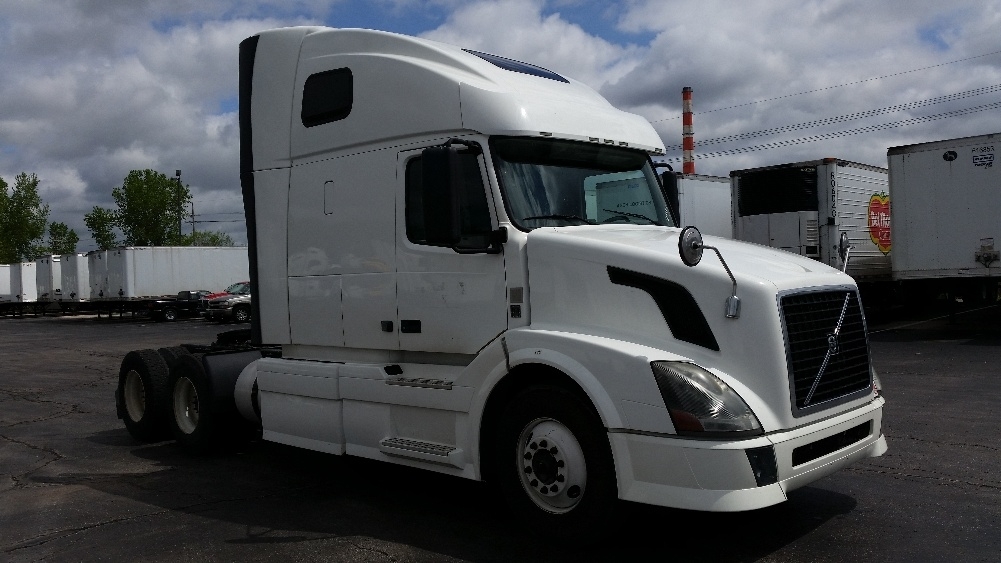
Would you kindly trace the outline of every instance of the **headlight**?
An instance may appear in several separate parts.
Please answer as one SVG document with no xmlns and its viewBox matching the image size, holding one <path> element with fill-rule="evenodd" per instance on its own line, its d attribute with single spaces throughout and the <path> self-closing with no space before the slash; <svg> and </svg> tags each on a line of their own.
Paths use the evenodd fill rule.
<svg viewBox="0 0 1001 563">
<path fill-rule="evenodd" d="M 743 432 L 759 434 L 763 431 L 757 418 L 739 395 L 723 381 L 704 369 L 692 363 L 659 361 L 650 363 L 664 402 L 668 409 L 676 430 L 681 434 L 716 432 Z"/>
</svg>

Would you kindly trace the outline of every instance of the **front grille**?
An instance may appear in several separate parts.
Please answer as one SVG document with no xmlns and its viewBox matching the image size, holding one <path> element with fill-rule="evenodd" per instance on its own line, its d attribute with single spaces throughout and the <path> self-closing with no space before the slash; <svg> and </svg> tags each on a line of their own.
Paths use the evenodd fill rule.
<svg viewBox="0 0 1001 563">
<path fill-rule="evenodd" d="M 787 350 L 794 412 L 812 410 L 822 404 L 865 391 L 871 386 L 868 346 L 864 320 L 857 292 L 841 290 L 789 295 L 782 297 L 780 302 L 788 346 Z M 844 316 L 840 330 L 835 332 L 843 310 Z"/>
</svg>

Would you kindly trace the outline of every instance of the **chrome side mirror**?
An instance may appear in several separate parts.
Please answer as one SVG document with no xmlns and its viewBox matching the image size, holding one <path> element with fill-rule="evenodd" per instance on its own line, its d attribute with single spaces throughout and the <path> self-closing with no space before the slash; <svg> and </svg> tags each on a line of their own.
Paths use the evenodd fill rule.
<svg viewBox="0 0 1001 563">
<path fill-rule="evenodd" d="M 841 232 L 840 239 L 839 237 L 838 253 L 842 263 L 842 271 L 846 273 L 851 247 L 849 241 L 847 232 Z"/>
<path fill-rule="evenodd" d="M 737 283 L 735 278 L 718 249 L 704 244 L 701 234 L 695 226 L 688 226 L 681 230 L 679 238 L 679 253 L 682 261 L 686 266 L 694 267 L 701 261 L 704 249 L 714 250 L 732 283 L 732 293 L 725 303 L 725 317 L 730 318 L 739 318 L 740 312 L 740 300 L 737 294 Z"/>
<path fill-rule="evenodd" d="M 702 259 L 704 245 L 701 234 L 695 226 L 688 226 L 683 229 L 679 237 L 679 251 L 681 259 L 686 266 L 693 267 L 697 265 Z"/>
</svg>

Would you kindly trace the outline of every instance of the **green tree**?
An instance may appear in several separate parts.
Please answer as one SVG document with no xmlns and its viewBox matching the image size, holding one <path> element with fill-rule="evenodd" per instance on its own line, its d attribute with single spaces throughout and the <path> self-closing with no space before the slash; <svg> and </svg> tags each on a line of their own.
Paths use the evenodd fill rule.
<svg viewBox="0 0 1001 563">
<path fill-rule="evenodd" d="M 234 246 L 234 241 L 228 234 L 216 231 L 202 231 L 190 233 L 184 237 L 183 246 Z"/>
<path fill-rule="evenodd" d="M 49 241 L 48 245 L 49 251 L 53 254 L 71 254 L 76 252 L 76 248 L 79 241 L 79 237 L 74 230 L 70 229 L 65 223 L 59 222 L 54 222 L 49 225 Z"/>
<path fill-rule="evenodd" d="M 132 246 L 158 246 L 182 244 L 181 223 L 185 208 L 191 200 L 190 191 L 177 179 L 172 179 L 161 173 L 146 168 L 146 170 L 132 170 L 126 177 L 122 186 L 114 188 L 112 195 L 118 207 L 115 217 L 117 225 L 124 235 L 124 244 Z"/>
<path fill-rule="evenodd" d="M 85 214 L 84 219 L 85 224 L 90 232 L 92 237 L 100 250 L 107 250 L 117 245 L 114 229 L 116 225 L 116 216 L 115 212 L 109 209 L 95 206 L 90 213 Z"/>
<path fill-rule="evenodd" d="M 38 175 L 23 173 L 16 175 L 13 189 L 8 192 L 8 184 L 0 177 L 0 263 L 11 263 L 26 260 L 33 260 L 44 252 L 42 238 L 45 233 L 49 209 L 48 204 L 43 204 L 38 193 Z"/>
</svg>

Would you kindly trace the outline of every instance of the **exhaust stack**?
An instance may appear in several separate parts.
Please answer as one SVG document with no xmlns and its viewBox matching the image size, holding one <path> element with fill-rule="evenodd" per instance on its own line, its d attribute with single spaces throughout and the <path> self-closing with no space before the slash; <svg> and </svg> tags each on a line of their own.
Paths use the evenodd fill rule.
<svg viewBox="0 0 1001 563">
<path fill-rule="evenodd" d="M 692 95 L 693 89 L 690 87 L 684 87 L 682 92 L 683 96 L 683 125 L 682 142 L 683 152 L 683 168 L 682 172 L 685 174 L 695 174 L 694 151 L 693 116 L 692 103 Z"/>
</svg>

